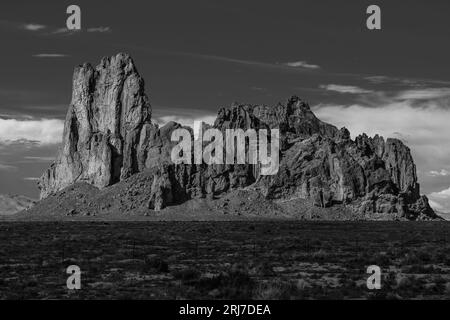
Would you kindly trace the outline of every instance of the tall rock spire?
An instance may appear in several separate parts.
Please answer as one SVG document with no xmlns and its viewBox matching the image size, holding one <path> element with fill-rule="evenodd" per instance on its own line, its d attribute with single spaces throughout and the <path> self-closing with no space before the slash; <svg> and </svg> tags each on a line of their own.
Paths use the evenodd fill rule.
<svg viewBox="0 0 450 320">
<path fill-rule="evenodd" d="M 50 194 L 74 183 L 84 181 L 99 187 L 105 187 L 138 171 L 137 156 L 137 149 L 142 127 L 146 123 L 150 123 L 151 115 L 151 108 L 144 90 L 144 80 L 139 74 L 132 59 L 129 55 L 121 53 L 108 58 L 103 58 L 98 66 L 94 68 L 88 63 L 74 69 L 72 99 L 66 118 L 62 147 L 55 163 L 45 172 L 40 181 L 41 199 Z"/>
</svg>

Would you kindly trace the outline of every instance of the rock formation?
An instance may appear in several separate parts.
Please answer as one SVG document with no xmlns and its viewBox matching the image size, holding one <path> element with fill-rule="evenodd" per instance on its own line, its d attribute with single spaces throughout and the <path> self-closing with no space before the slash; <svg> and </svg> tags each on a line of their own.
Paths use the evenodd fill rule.
<svg viewBox="0 0 450 320">
<path fill-rule="evenodd" d="M 143 126 L 150 123 L 151 109 L 148 99 L 144 92 L 144 81 L 137 71 L 131 58 L 124 53 L 116 56 L 102 59 L 101 63 L 95 68 L 89 64 L 85 64 L 76 68 L 73 77 L 73 85 L 72 100 L 67 114 L 63 136 L 62 148 L 55 163 L 49 168 L 40 181 L 41 198 L 70 185 L 75 182 L 84 181 L 99 187 L 106 187 L 138 171 L 137 154 Z"/>
<path fill-rule="evenodd" d="M 137 71 L 132 59 L 126 53 L 109 58 L 104 58 L 96 68 L 86 64 L 75 69 L 73 80 L 73 94 L 66 120 L 62 148 L 55 163 L 45 172 L 40 182 L 41 199 L 76 182 L 86 182 L 100 188 L 105 188 L 125 179 L 138 172 L 151 172 L 153 178 L 147 208 L 156 210 L 194 198 L 205 197 L 213 198 L 232 190 L 248 187 L 258 191 L 267 199 L 275 200 L 297 198 L 309 201 L 316 206 L 326 208 L 337 204 L 349 207 L 359 216 L 370 219 L 371 215 L 384 214 L 393 218 L 424 219 L 437 218 L 425 196 L 421 196 L 414 163 L 409 149 L 398 139 L 384 139 L 377 135 L 372 138 L 364 134 L 352 140 L 347 129 L 339 129 L 318 119 L 304 101 L 294 96 L 285 103 L 274 106 L 233 104 L 230 108 L 221 108 L 213 127 L 223 131 L 231 128 L 280 129 L 280 168 L 278 174 L 273 176 L 259 176 L 253 165 L 174 165 L 169 157 L 175 143 L 171 141 L 171 133 L 182 126 L 172 121 L 161 128 L 151 121 L 151 108 L 144 90 L 144 82 Z"/>
</svg>

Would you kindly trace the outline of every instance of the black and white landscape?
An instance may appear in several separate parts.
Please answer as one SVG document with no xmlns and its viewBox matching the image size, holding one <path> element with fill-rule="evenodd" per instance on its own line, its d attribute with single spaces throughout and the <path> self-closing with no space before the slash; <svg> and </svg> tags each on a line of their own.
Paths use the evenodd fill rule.
<svg viewBox="0 0 450 320">
<path fill-rule="evenodd" d="M 103 13 L 106 1 L 78 2 L 82 12 L 81 30 L 66 29 L 66 5 L 43 1 L 25 8 L 12 2 L 0 4 L 0 37 L 9 44 L 0 61 L 0 298 L 7 299 L 363 299 L 448 299 L 450 295 L 449 215 L 450 209 L 450 133 L 448 129 L 450 89 L 448 33 L 450 26 L 444 15 L 450 4 L 409 1 L 410 11 L 406 16 L 400 4 L 380 3 L 381 30 L 367 29 L 367 4 L 360 1 L 333 2 L 301 1 L 281 3 L 202 1 L 181 1 L 174 4 L 131 1 L 126 6 L 133 14 L 124 14 L 123 4 L 108 4 L 108 14 Z M 176 130 L 185 129 L 193 135 L 188 145 L 205 147 L 212 141 L 194 135 L 194 122 L 200 122 L 203 132 L 212 128 L 225 136 L 228 130 L 279 131 L 279 166 L 274 175 L 261 175 L 261 164 L 174 163 L 172 152 L 179 142 L 172 139 Z M 73 265 L 82 269 L 81 289 L 73 290 L 67 284 L 66 267 Z M 381 287 L 375 289 L 368 286 L 368 266 L 379 266 Z"/>
</svg>

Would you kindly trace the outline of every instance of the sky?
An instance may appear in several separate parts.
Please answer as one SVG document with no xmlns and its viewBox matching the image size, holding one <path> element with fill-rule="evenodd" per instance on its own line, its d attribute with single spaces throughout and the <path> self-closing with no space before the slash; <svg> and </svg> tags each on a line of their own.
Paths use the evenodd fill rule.
<svg viewBox="0 0 450 320">
<path fill-rule="evenodd" d="M 402 139 L 410 148 L 416 161 L 421 191 L 430 198 L 432 206 L 439 211 L 450 212 L 450 70 L 449 66 L 450 2 L 438 0 L 370 1 L 359 0 L 331 1 L 317 0 L 274 1 L 232 0 L 136 1 L 5 1 L 0 6 L 0 193 L 21 194 L 38 198 L 37 179 L 55 158 L 62 134 L 63 121 L 70 102 L 72 73 L 75 66 L 88 62 L 97 65 L 102 57 L 124 52 L 131 54 L 146 83 L 146 91 L 153 108 L 153 118 L 160 123 L 174 120 L 188 124 L 196 120 L 212 121 L 219 108 L 228 106 L 235 102 L 274 105 L 295 94 L 308 102 L 318 117 L 339 127 L 346 126 L 354 137 L 364 132 Z M 81 31 L 69 32 L 66 28 L 66 7 L 76 3 L 81 9 Z M 367 30 L 367 6 L 377 4 L 381 9 L 381 30 Z"/>
</svg>

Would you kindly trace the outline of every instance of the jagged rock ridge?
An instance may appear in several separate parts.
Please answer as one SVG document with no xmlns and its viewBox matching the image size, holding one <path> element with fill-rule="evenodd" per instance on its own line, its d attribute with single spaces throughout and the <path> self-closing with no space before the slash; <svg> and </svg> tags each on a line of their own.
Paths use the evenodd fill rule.
<svg viewBox="0 0 450 320">
<path fill-rule="evenodd" d="M 326 208 L 338 204 L 344 204 L 354 210 L 355 214 L 366 217 L 379 213 L 390 215 L 394 218 L 423 219 L 437 218 L 425 196 L 421 196 L 414 163 L 409 149 L 398 139 L 384 139 L 378 135 L 372 138 L 364 134 L 352 140 L 347 129 L 339 129 L 318 119 L 304 101 L 294 96 L 285 103 L 274 106 L 233 104 L 230 108 L 220 108 L 214 127 L 223 131 L 231 128 L 280 129 L 280 169 L 276 176 L 259 176 L 253 165 L 174 165 L 170 159 L 170 152 L 174 144 L 171 140 L 171 133 L 182 125 L 171 122 L 161 128 L 151 121 L 151 108 L 144 90 L 144 82 L 137 71 L 132 59 L 127 54 L 119 54 L 110 58 L 104 58 L 96 68 L 86 64 L 75 69 L 72 99 L 66 119 L 62 148 L 55 163 L 46 171 L 40 181 L 41 199 L 76 182 L 86 182 L 100 188 L 104 188 L 123 180 L 138 172 L 150 171 L 153 177 L 147 205 L 150 209 L 159 210 L 169 205 L 200 197 L 214 197 L 232 190 L 247 187 L 262 193 L 265 198 L 274 200 L 296 198 L 305 199 L 317 206 Z"/>
</svg>

